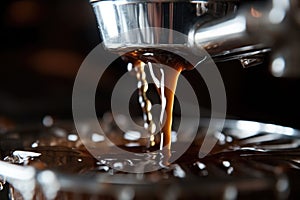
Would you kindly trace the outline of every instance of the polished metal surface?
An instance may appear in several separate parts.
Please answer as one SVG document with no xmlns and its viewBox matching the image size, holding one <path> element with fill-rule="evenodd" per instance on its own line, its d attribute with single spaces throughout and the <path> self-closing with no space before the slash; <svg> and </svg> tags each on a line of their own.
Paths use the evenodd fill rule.
<svg viewBox="0 0 300 200">
<path fill-rule="evenodd" d="M 7 182 L 14 188 L 8 191 L 13 199 L 72 199 L 87 200 L 108 198 L 119 199 L 165 199 L 171 195 L 176 199 L 192 199 L 196 198 L 215 199 L 225 199 L 227 187 L 233 189 L 242 197 L 248 197 L 249 193 L 267 198 L 287 199 L 291 188 L 298 185 L 299 181 L 288 183 L 292 177 L 286 177 L 289 171 L 299 171 L 300 141 L 300 134 L 299 130 L 284 126 L 253 121 L 227 119 L 223 131 L 212 135 L 218 139 L 215 149 L 205 158 L 191 157 L 187 160 L 172 164 L 169 168 L 154 172 L 150 176 L 141 174 L 123 173 L 102 165 L 99 160 L 99 165 L 76 173 L 72 172 L 69 162 L 78 160 L 69 156 L 57 156 L 57 154 L 51 154 L 45 157 L 51 157 L 51 161 L 58 161 L 60 167 L 54 166 L 48 166 L 43 169 L 38 169 L 27 162 L 31 161 L 43 154 L 43 148 L 51 146 L 53 148 L 58 147 L 65 151 L 67 147 L 77 149 L 80 142 L 67 139 L 75 133 L 68 131 L 73 129 L 69 123 L 62 123 L 50 129 L 46 127 L 35 127 L 24 129 L 12 130 L 1 136 L 0 154 L 11 159 L 0 160 L 0 184 Z M 200 127 L 197 138 L 201 140 L 210 119 L 202 118 L 200 122 Z M 187 176 L 177 177 L 176 169 L 183 169 Z M 58 130 L 69 134 L 57 136 Z M 40 140 L 40 148 L 32 146 Z M 214 125 L 218 126 L 219 120 L 214 118 Z M 62 167 L 66 165 L 68 169 L 67 173 Z M 180 133 L 183 140 L 185 134 Z M 75 156 L 81 150 L 76 150 Z M 120 163 L 117 159 L 113 162 Z M 277 186 L 282 182 L 282 187 Z M 197 119 L 184 119 L 188 120 L 199 120 Z M 152 191 L 161 191 L 159 193 Z"/>
<path fill-rule="evenodd" d="M 175 33 L 171 32 L 164 34 L 164 30 L 170 30 L 182 33 L 187 35 L 194 25 L 196 21 L 201 20 L 205 21 L 210 20 L 213 18 L 220 18 L 236 11 L 237 5 L 237 1 L 230 0 L 224 1 L 148 1 L 119 1 L 91 1 L 96 15 L 103 41 L 106 47 L 111 50 L 117 50 L 118 48 L 131 47 L 148 47 L 177 44 L 187 46 L 189 41 L 179 39 L 174 36 Z M 211 13 L 211 15 L 206 14 Z"/>
<path fill-rule="evenodd" d="M 122 48 L 153 47 L 158 47 L 161 45 L 171 45 L 175 44 L 194 49 L 204 49 L 213 57 L 215 61 L 224 61 L 232 59 L 239 59 L 244 67 L 254 66 L 262 63 L 266 53 L 271 52 L 270 70 L 273 75 L 279 77 L 300 77 L 300 69 L 298 66 L 300 59 L 297 53 L 300 45 L 300 41 L 298 36 L 300 31 L 299 2 L 296 0 L 290 0 L 282 1 L 278 0 L 248 1 L 246 2 L 238 0 L 210 0 L 190 1 L 186 0 L 172 1 L 162 0 L 164 1 L 152 0 L 146 1 L 134 0 L 124 1 L 126 0 L 114 1 L 91 1 L 95 12 L 104 44 L 108 49 L 117 51 Z M 172 31 L 176 31 L 188 35 L 188 38 L 183 40 L 177 40 Z M 164 30 L 172 30 L 165 34 L 160 28 Z"/>
<path fill-rule="evenodd" d="M 256 52 L 256 55 L 262 55 L 266 52 L 271 51 L 271 55 L 270 70 L 273 75 L 277 77 L 300 77 L 300 69 L 298 66 L 300 59 L 298 55 L 300 41 L 299 37 L 300 31 L 299 14 L 299 1 L 291 0 L 282 1 L 274 0 L 270 0 L 263 4 L 255 3 L 241 7 L 234 17 L 226 19 L 222 19 L 220 23 L 208 23 L 194 31 L 192 36 L 194 39 L 194 46 L 203 47 L 210 53 L 215 56 L 230 57 L 234 56 L 237 51 L 239 55 L 235 58 L 239 58 L 243 66 L 247 67 L 249 62 L 249 57 L 242 52 Z M 252 62 L 255 66 L 257 63 L 257 59 L 256 62 Z M 260 60 L 263 57 L 258 56 Z"/>
</svg>

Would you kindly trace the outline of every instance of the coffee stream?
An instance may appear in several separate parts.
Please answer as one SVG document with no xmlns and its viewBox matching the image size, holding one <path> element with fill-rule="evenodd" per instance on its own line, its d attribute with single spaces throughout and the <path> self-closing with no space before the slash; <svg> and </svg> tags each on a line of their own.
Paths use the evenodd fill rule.
<svg viewBox="0 0 300 200">
<path fill-rule="evenodd" d="M 133 66 L 136 73 L 138 92 L 139 90 L 139 102 L 143 111 L 144 127 L 148 132 L 149 138 L 149 147 L 155 146 L 157 144 L 157 140 L 155 137 L 156 129 L 161 127 L 158 131 L 160 134 L 159 149 L 163 151 L 165 157 L 169 158 L 171 155 L 171 136 L 173 116 L 174 93 L 176 89 L 178 78 L 182 70 L 194 68 L 193 66 L 181 57 L 173 53 L 162 50 L 154 49 L 140 49 L 124 54 L 123 59 L 129 63 L 128 68 L 130 71 Z M 148 85 L 145 68 L 148 67 L 150 72 L 151 77 L 154 81 L 158 93 L 161 101 L 161 110 L 159 127 L 155 125 L 151 111 L 152 104 L 151 103 L 147 96 Z M 159 64 L 159 69 L 160 77 L 157 76 L 153 71 Z M 174 69 L 167 72 L 167 67 Z M 163 120 L 165 115 L 165 121 Z M 155 62 L 156 66 L 154 66 Z"/>
</svg>

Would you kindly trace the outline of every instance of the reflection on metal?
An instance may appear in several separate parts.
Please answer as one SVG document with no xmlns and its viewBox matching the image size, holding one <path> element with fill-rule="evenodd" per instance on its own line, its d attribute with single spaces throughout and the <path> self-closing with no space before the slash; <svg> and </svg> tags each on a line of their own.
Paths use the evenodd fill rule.
<svg viewBox="0 0 300 200">
<path fill-rule="evenodd" d="M 241 194 L 260 191 L 272 191 L 272 195 L 287 197 L 287 192 L 290 188 L 289 180 L 285 178 L 284 170 L 280 171 L 282 166 L 287 169 L 299 170 L 300 132 L 295 129 L 278 125 L 261 123 L 253 121 L 233 120 L 226 120 L 224 128 L 218 139 L 231 137 L 233 141 L 216 144 L 216 148 L 207 157 L 200 159 L 195 157 L 191 159 L 183 158 L 184 162 L 175 163 L 162 170 L 140 175 L 125 173 L 109 167 L 108 162 L 119 168 L 128 167 L 147 167 L 159 157 L 156 153 L 142 166 L 138 164 L 139 156 L 132 160 L 101 156 L 101 160 L 92 163 L 92 169 L 88 164 L 86 154 L 78 148 L 79 143 L 69 142 L 68 137 L 57 139 L 55 129 L 48 130 L 46 126 L 41 130 L 13 132 L 2 135 L 0 140 L 12 146 L 6 146 L 3 153 L 1 149 L 1 156 L 15 147 L 16 143 L 22 144 L 24 148 L 30 148 L 33 141 L 40 141 L 39 147 L 33 149 L 37 152 L 52 144 L 51 148 L 67 146 L 74 151 L 66 157 L 52 158 L 50 162 L 57 160 L 60 167 L 69 162 L 68 173 L 64 173 L 56 166 L 38 170 L 30 166 L 21 166 L 17 164 L 0 161 L 0 172 L 1 180 L 6 180 L 14 189 L 22 194 L 25 200 L 31 199 L 35 191 L 49 199 L 53 199 L 57 195 L 65 195 L 76 194 L 79 200 L 83 199 L 78 194 L 84 193 L 84 198 L 91 197 L 119 197 L 141 199 L 146 196 L 158 195 L 152 191 L 165 191 L 178 185 L 183 193 L 174 193 L 175 197 L 186 197 L 181 195 L 187 195 L 192 194 L 197 197 L 208 198 L 213 197 L 217 194 L 223 194 L 227 197 L 234 197 L 236 193 Z M 70 173 L 70 169 L 81 166 L 85 164 L 88 169 L 85 174 L 81 169 L 78 173 Z M 207 120 L 202 118 L 198 137 L 200 138 L 206 128 Z M 97 141 L 92 145 L 102 145 L 101 151 L 109 150 L 109 145 Z M 42 157 L 34 157 L 29 161 L 40 161 Z M 21 152 L 22 155 L 39 155 L 29 152 Z M 140 144 L 136 141 L 132 148 L 136 148 Z M 227 180 L 230 176 L 231 182 L 219 180 Z M 57 153 L 47 155 L 55 157 Z M 177 142 L 184 142 L 181 137 Z M 273 160 L 277 159 L 275 163 L 269 164 Z M 217 126 L 218 120 L 214 120 Z M 49 131 L 45 136 L 45 130 Z M 23 135 L 23 138 L 15 136 Z M 72 161 L 77 163 L 75 167 Z M 241 176 L 235 174 L 241 172 Z M 207 181 L 203 182 L 203 176 Z M 248 185 L 246 189 L 242 186 Z M 177 133 L 183 136 L 184 133 Z M 114 126 L 110 123 L 106 125 Z M 91 135 L 96 134 L 91 131 Z M 200 141 L 195 141 L 196 145 Z M 203 190 L 208 191 L 203 194 Z M 187 140 L 190 138 L 182 138 Z"/>
<path fill-rule="evenodd" d="M 264 60 L 264 56 L 260 55 L 256 55 L 258 56 L 248 57 L 247 57 L 240 59 L 240 61 L 243 67 L 246 68 L 262 64 Z"/>
<path fill-rule="evenodd" d="M 161 45 L 169 45 L 178 44 L 195 50 L 203 48 L 217 61 L 224 61 L 232 59 L 239 59 L 244 67 L 254 66 L 261 63 L 261 59 L 248 58 L 246 54 L 259 53 L 260 57 L 265 56 L 265 53 L 272 49 L 271 55 L 273 60 L 270 64 L 272 74 L 279 77 L 284 76 L 300 76 L 300 69 L 298 65 L 300 58 L 297 54 L 300 44 L 299 33 L 300 20 L 299 13 L 299 2 L 292 0 L 273 0 L 257 1 L 245 4 L 240 0 L 228 0 L 220 1 L 212 0 L 186 1 L 188 0 L 158 1 L 153 0 L 145 1 L 140 0 L 124 1 L 91 1 L 95 12 L 104 44 L 108 49 L 117 51 L 123 48 L 136 47 L 158 47 Z M 166 37 L 161 37 L 163 34 L 157 29 L 148 29 L 152 27 L 163 28 L 180 32 L 188 35 L 188 41 L 177 41 L 171 33 Z M 283 65 L 276 60 L 280 56 L 283 58 L 285 65 L 283 70 Z M 134 34 L 125 34 L 133 30 L 140 30 Z"/>
</svg>

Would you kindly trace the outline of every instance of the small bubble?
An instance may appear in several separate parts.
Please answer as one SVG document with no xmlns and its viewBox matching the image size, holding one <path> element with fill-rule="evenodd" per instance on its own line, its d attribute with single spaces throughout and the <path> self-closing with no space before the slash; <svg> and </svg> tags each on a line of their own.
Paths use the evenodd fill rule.
<svg viewBox="0 0 300 200">
<path fill-rule="evenodd" d="M 142 80 L 142 72 L 139 70 L 136 74 L 137 81 L 138 80 Z"/>
<path fill-rule="evenodd" d="M 144 128 L 147 129 L 148 129 L 149 125 L 146 121 L 144 124 Z"/>
<path fill-rule="evenodd" d="M 151 146 L 155 146 L 156 142 L 155 144 L 155 141 L 151 141 L 151 145 L 150 143 Z"/>
<path fill-rule="evenodd" d="M 152 121 L 152 114 L 151 113 L 147 113 L 147 119 L 150 121 Z"/>
<path fill-rule="evenodd" d="M 146 79 L 146 75 L 144 71 L 143 70 L 140 74 L 141 76 L 141 80 L 145 80 Z"/>
<path fill-rule="evenodd" d="M 231 136 L 227 136 L 226 138 L 226 142 L 230 143 L 233 142 L 233 138 Z"/>
<path fill-rule="evenodd" d="M 226 142 L 226 137 L 222 132 L 216 131 L 214 134 L 215 137 L 217 138 L 220 145 L 224 145 Z"/>
<path fill-rule="evenodd" d="M 173 143 L 177 142 L 177 134 L 178 136 L 177 132 L 173 131 L 171 133 L 171 142 Z"/>
<path fill-rule="evenodd" d="M 147 83 L 143 83 L 141 87 L 142 88 L 140 88 L 143 93 L 146 93 L 148 89 L 148 84 Z"/>
<path fill-rule="evenodd" d="M 137 86 L 139 89 L 141 88 L 143 84 L 142 81 L 138 81 Z"/>
<path fill-rule="evenodd" d="M 141 105 L 144 101 L 142 96 L 139 96 L 138 100 Z"/>
<path fill-rule="evenodd" d="M 151 100 L 146 100 L 145 105 L 145 110 L 148 112 L 150 112 L 152 107 L 152 105 L 150 101 Z"/>
<path fill-rule="evenodd" d="M 155 138 L 154 135 L 151 135 L 150 137 L 150 141 L 154 141 Z"/>
<path fill-rule="evenodd" d="M 143 113 L 143 119 L 146 123 L 147 121 L 148 117 L 147 119 L 147 113 Z M 145 122 L 144 126 L 145 128 L 145 124 L 146 124 Z M 148 124 L 148 123 L 147 122 L 147 124 Z"/>
<path fill-rule="evenodd" d="M 151 122 L 147 130 L 152 134 L 154 134 L 156 130 L 156 126 L 155 123 Z"/>
</svg>

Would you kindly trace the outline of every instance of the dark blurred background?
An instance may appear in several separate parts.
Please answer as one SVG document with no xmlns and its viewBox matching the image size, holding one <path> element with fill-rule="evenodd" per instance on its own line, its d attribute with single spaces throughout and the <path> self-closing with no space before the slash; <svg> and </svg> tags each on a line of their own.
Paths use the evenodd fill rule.
<svg viewBox="0 0 300 200">
<path fill-rule="evenodd" d="M 0 5 L 0 113 L 0 118 L 7 118 L 19 124 L 30 123 L 40 123 L 44 115 L 51 115 L 58 119 L 72 119 L 71 100 L 73 83 L 77 71 L 86 55 L 101 41 L 92 9 L 87 0 L 1 0 Z M 223 77 L 227 93 L 228 117 L 261 121 L 296 127 L 300 129 L 300 99 L 298 94 L 300 79 L 281 79 L 272 77 L 268 71 L 268 58 L 266 58 L 265 64 L 247 69 L 243 69 L 238 61 L 232 61 L 224 63 L 217 63 Z M 100 114 L 107 109 L 109 95 L 97 98 L 97 106 Z M 204 107 L 209 106 L 208 99 L 202 99 L 199 104 Z M 201 86 L 198 91 L 201 93 Z"/>
</svg>

